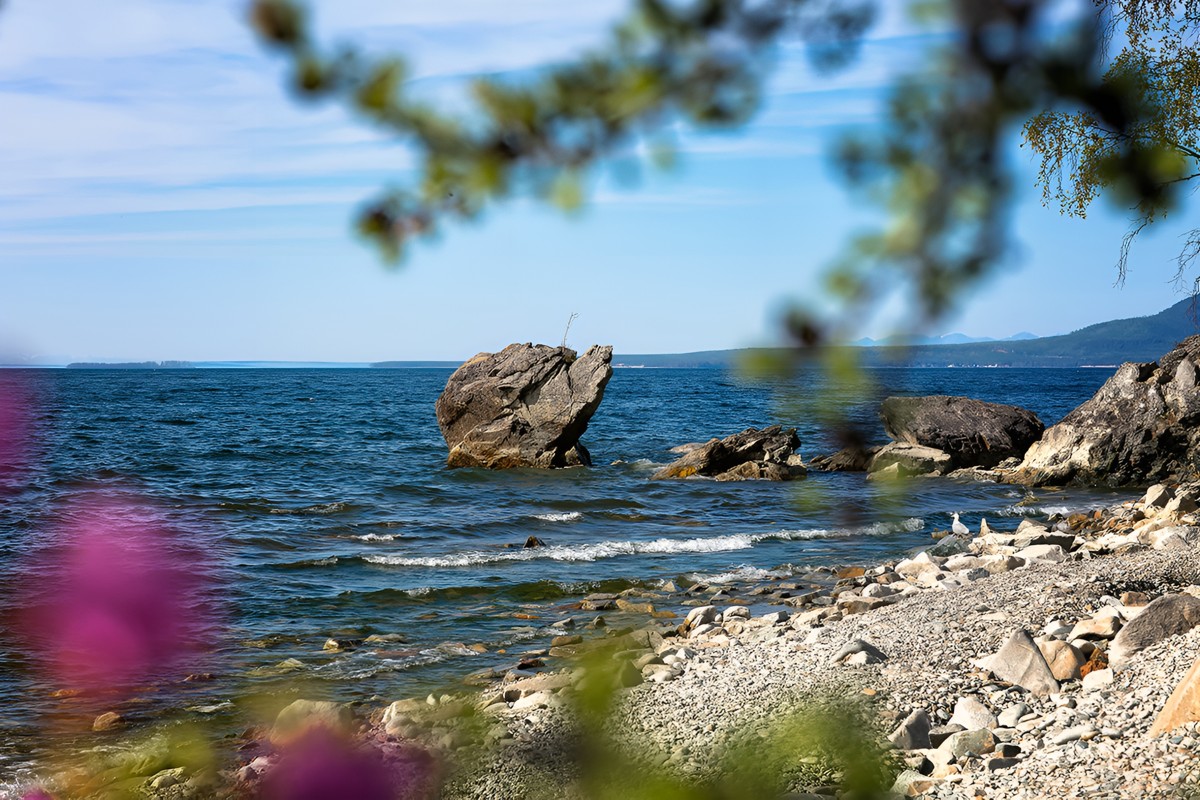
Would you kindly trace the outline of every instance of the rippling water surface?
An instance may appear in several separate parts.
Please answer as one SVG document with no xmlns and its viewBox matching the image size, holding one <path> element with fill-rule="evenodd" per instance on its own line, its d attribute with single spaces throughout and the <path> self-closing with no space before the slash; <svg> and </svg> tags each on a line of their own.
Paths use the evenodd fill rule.
<svg viewBox="0 0 1200 800">
<path fill-rule="evenodd" d="M 0 374 L 0 392 L 19 380 L 33 397 L 37 451 L 19 484 L 0 498 L 0 566 L 7 590 L 37 580 L 27 572 L 28 556 L 51 536 L 53 517 L 75 491 L 99 486 L 133 492 L 157 502 L 173 528 L 215 564 L 228 630 L 208 664 L 218 678 L 170 694 L 170 706 L 240 725 L 253 692 L 290 691 L 341 698 L 402 697 L 453 682 L 467 672 L 511 662 L 511 654 L 546 641 L 545 628 L 586 592 L 685 580 L 785 575 L 804 565 L 871 562 L 920 546 L 958 510 L 973 528 L 982 515 L 994 524 L 1038 510 L 1082 508 L 1112 502 L 1114 494 L 1042 491 L 1031 503 L 1020 487 L 921 479 L 886 497 L 860 475 L 816 473 L 796 484 L 648 481 L 674 445 L 778 422 L 799 428 L 804 458 L 835 449 L 816 412 L 835 403 L 868 420 L 878 404 L 846 397 L 812 377 L 752 382 L 715 370 L 618 369 L 585 438 L 596 467 L 553 472 L 449 470 L 432 408 L 450 370 L 387 370 L 12 371 Z M 1049 425 L 1092 394 L 1109 375 L 1109 370 L 931 369 L 872 373 L 888 394 L 959 394 L 1029 407 Z M 9 642 L 0 661 L 0 770 L 36 750 L 55 706 L 49 687 L 28 669 L 20 642 Z M 339 654 L 321 650 L 327 637 L 360 638 L 370 634 L 402 634 L 404 642 Z M 520 549 L 530 534 L 545 540 L 546 548 Z M 164 713 L 150 697 L 139 714 Z"/>
</svg>

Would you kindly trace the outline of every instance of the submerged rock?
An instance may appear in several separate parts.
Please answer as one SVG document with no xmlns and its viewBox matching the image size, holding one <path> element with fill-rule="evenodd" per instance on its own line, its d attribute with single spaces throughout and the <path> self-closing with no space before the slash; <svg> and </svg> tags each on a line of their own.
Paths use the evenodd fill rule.
<svg viewBox="0 0 1200 800">
<path fill-rule="evenodd" d="M 803 476 L 807 472 L 793 453 L 801 444 L 794 428 L 783 429 L 779 424 L 761 430 L 751 428 L 723 439 L 714 439 L 699 447 L 694 448 L 681 458 L 654 473 L 652 479 L 686 478 L 696 476 L 712 477 L 718 480 L 742 480 L 761 479 L 781 481 Z"/>
<path fill-rule="evenodd" d="M 869 467 L 873 458 L 878 451 L 879 447 L 850 446 L 829 455 L 823 455 L 812 458 L 809 463 L 810 468 L 828 472 L 865 472 Z"/>
<path fill-rule="evenodd" d="M 591 465 L 590 456 L 579 440 L 602 400 L 604 389 L 611 375 L 612 346 L 594 346 L 578 357 L 573 349 L 527 344 L 511 344 L 499 353 L 480 353 L 465 363 L 450 377 L 436 405 L 437 419 L 450 451 L 447 462 L 450 467 L 483 467 L 495 469 L 520 467 L 549 468 Z"/>
<path fill-rule="evenodd" d="M 338 732 L 349 730 L 353 722 L 353 710 L 349 705 L 326 701 L 316 701 L 300 699 L 294 701 L 279 712 L 270 735 L 271 740 L 276 743 L 291 741 L 310 729 L 316 727 Z"/>
<path fill-rule="evenodd" d="M 1151 484 L 1169 478 L 1194 478 L 1200 458 L 1200 390 L 1197 386 L 1197 363 L 1200 359 L 1200 335 L 1190 337 L 1156 363 L 1124 363 L 1093 397 L 1050 428 L 1030 449 L 1011 479 L 1032 485 L 1067 484 L 1118 486 Z"/>
<path fill-rule="evenodd" d="M 98 715 L 94 720 L 92 726 L 93 731 L 100 732 L 114 730 L 123 727 L 125 720 L 121 715 L 115 712 L 110 711 Z"/>
<path fill-rule="evenodd" d="M 880 449 L 871 460 L 869 467 L 870 473 L 897 478 L 920 475 L 942 475 L 951 468 L 951 460 L 948 454 L 938 449 L 902 442 L 893 442 Z"/>
<path fill-rule="evenodd" d="M 954 467 L 992 467 L 1011 457 L 1022 457 L 1031 445 L 1041 437 L 1045 426 L 1033 412 L 1015 406 L 991 403 L 965 397 L 935 395 L 918 397 L 889 397 L 883 401 L 880 412 L 886 433 L 894 440 L 943 451 L 949 456 Z"/>
</svg>

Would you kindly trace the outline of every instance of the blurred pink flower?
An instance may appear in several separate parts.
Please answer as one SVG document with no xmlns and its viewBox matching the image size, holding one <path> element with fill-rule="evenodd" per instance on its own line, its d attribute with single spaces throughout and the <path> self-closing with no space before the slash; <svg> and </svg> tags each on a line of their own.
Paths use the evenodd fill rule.
<svg viewBox="0 0 1200 800">
<path fill-rule="evenodd" d="M 211 627 L 203 596 L 205 568 L 193 548 L 184 546 L 146 503 L 115 496 L 93 493 L 80 496 L 69 508 L 56 545 L 44 553 L 36 573 L 46 578 L 36 583 L 43 596 L 34 600 L 32 637 L 40 641 L 44 664 L 62 686 L 91 692 L 131 689 L 180 667 L 204 647 Z"/>
<path fill-rule="evenodd" d="M 434 756 L 427 751 L 412 745 L 356 743 L 322 728 L 314 728 L 288 747 L 267 774 L 261 786 L 261 800 L 337 800 L 341 798 L 360 800 L 416 800 L 437 796 L 439 784 L 439 768 Z"/>
</svg>

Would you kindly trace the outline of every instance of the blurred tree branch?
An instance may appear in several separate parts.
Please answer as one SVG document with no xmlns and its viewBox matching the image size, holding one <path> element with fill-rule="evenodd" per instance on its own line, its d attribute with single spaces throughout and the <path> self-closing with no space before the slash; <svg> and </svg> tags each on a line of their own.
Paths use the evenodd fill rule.
<svg viewBox="0 0 1200 800">
<path fill-rule="evenodd" d="M 824 318 L 796 312 L 789 327 L 798 343 L 815 346 L 840 336 L 886 294 L 908 287 L 916 305 L 914 328 L 943 315 L 963 292 L 1005 260 L 1012 171 L 1004 150 L 1023 123 L 1036 150 L 1062 141 L 1048 163 L 1050 171 L 1069 160 L 1071 147 L 1093 147 L 1097 131 L 1103 131 L 1103 163 L 1085 174 L 1106 177 L 1070 193 L 1067 208 L 1082 208 L 1102 186 L 1130 193 L 1140 206 L 1162 213 L 1186 173 L 1180 160 L 1164 161 L 1161 137 L 1146 136 L 1146 121 L 1183 113 L 1182 98 L 1159 96 L 1145 60 L 1120 58 L 1105 72 L 1106 14 L 1087 14 L 1065 27 L 1047 18 L 1049 4 L 1040 0 L 926 0 L 910 3 L 910 11 L 946 26 L 924 69 L 896 80 L 881 126 L 842 142 L 837 160 L 850 187 L 883 210 L 886 224 L 855 239 L 829 274 L 827 287 L 843 304 L 838 315 Z M 818 66 L 844 65 L 873 18 L 873 5 L 863 0 L 638 0 L 603 48 L 568 63 L 547 66 L 525 81 L 480 78 L 472 84 L 472 111 L 457 117 L 411 97 L 400 58 L 367 58 L 354 48 L 323 52 L 313 35 L 306 10 L 292 0 L 254 0 L 251 18 L 262 39 L 288 57 L 297 91 L 315 98 L 336 98 L 416 149 L 420 175 L 411 187 L 386 193 L 363 209 L 357 227 L 394 260 L 414 237 L 433 233 L 445 219 L 475 217 L 490 204 L 523 191 L 570 210 L 584 201 L 583 175 L 590 167 L 639 141 L 662 153 L 667 123 L 682 119 L 701 127 L 743 124 L 757 109 L 773 46 L 786 36 L 802 39 Z M 1174 137 L 1176 152 L 1200 149 L 1200 144 L 1189 135 Z M 1050 131 L 1058 108 L 1070 106 L 1076 116 Z M 1142 13 L 1136 0 L 1121 0 L 1127 14 Z"/>
<path fill-rule="evenodd" d="M 1152 223 L 1166 216 L 1176 203 L 1180 185 L 1200 178 L 1200 54 L 1197 50 L 1197 36 L 1200 32 L 1200 3 L 1195 0 L 1095 0 L 1103 27 L 1103 40 L 1122 44 L 1104 72 L 1100 82 L 1141 100 L 1125 126 L 1119 129 L 1087 107 L 1050 106 L 1024 124 L 1023 134 L 1039 163 L 1038 177 L 1045 205 L 1056 203 L 1064 214 L 1082 218 L 1098 195 L 1108 191 L 1117 200 L 1132 205 L 1135 217 L 1118 253 L 1118 280 L 1125 279 L 1130 249 L 1135 238 Z M 1199 228 L 1185 234 L 1185 244 L 1178 257 L 1176 280 L 1182 283 L 1186 270 L 1198 255 Z M 1130 170 L 1131 153 L 1145 162 Z"/>
<path fill-rule="evenodd" d="M 526 83 L 484 77 L 472 83 L 473 112 L 458 118 L 412 98 L 405 85 L 405 65 L 400 58 L 368 59 L 352 48 L 324 54 L 315 43 L 305 9 L 291 0 L 256 0 L 250 18 L 262 38 L 291 58 L 295 88 L 305 96 L 337 98 L 417 150 L 421 175 L 411 188 L 390 192 L 366 206 L 357 227 L 394 260 L 413 237 L 434 232 L 444 218 L 474 218 L 490 203 L 523 190 L 570 210 L 583 202 L 582 176 L 589 165 L 641 139 L 649 142 L 652 151 L 665 155 L 669 148 L 663 125 L 680 117 L 701 126 L 730 126 L 745 122 L 757 107 L 770 45 L 791 29 L 808 41 L 813 59 L 823 67 L 844 63 L 871 16 L 872 6 L 862 0 L 702 0 L 684 7 L 662 0 L 639 0 L 603 50 L 581 56 L 577 61 L 548 68 Z"/>
</svg>

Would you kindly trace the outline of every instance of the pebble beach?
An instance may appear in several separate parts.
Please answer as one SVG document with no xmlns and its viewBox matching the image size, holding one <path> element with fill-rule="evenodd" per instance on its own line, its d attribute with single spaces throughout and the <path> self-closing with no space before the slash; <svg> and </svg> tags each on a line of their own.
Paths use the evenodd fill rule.
<svg viewBox="0 0 1200 800">
<path fill-rule="evenodd" d="M 933 729 L 913 748 L 891 745 L 900 769 L 892 790 L 899 796 L 960 797 L 1186 797 L 1200 785 L 1200 726 L 1191 722 L 1158 736 L 1147 735 L 1170 695 L 1200 653 L 1200 630 L 1167 637 L 1130 657 L 1119 671 L 1103 665 L 1116 633 L 1161 596 L 1200 592 L 1200 559 L 1191 543 L 1198 531 L 1192 514 L 1163 513 L 1140 500 L 1080 520 L 1022 524 L 1021 530 L 975 538 L 959 556 L 920 555 L 904 561 L 858 569 L 847 567 L 828 594 L 805 595 L 791 608 L 749 618 L 743 605 L 697 605 L 683 634 L 651 637 L 652 647 L 636 657 L 644 682 L 625 690 L 608 728 L 630 758 L 700 779 L 715 771 L 725 746 L 818 697 L 857 703 L 886 735 L 899 739 L 914 712 L 923 712 Z M 486 767 L 451 784 L 451 797 L 527 797 L 530 786 L 570 786 L 575 766 L 569 750 L 555 752 L 553 744 L 570 740 L 571 715 L 561 696 L 572 685 L 550 673 L 534 678 L 512 675 L 483 696 L 484 713 L 495 718 L 502 744 Z M 1029 632 L 1043 651 L 1056 641 L 1078 653 L 1078 664 L 1053 662 L 1060 679 L 1054 691 L 1036 692 L 998 677 L 981 664 L 1021 630 Z M 837 796 L 839 788 L 793 785 L 793 797 Z M 1016 544 L 1057 535 L 1063 544 Z M 735 598 L 757 588 L 720 589 Z"/>
</svg>

